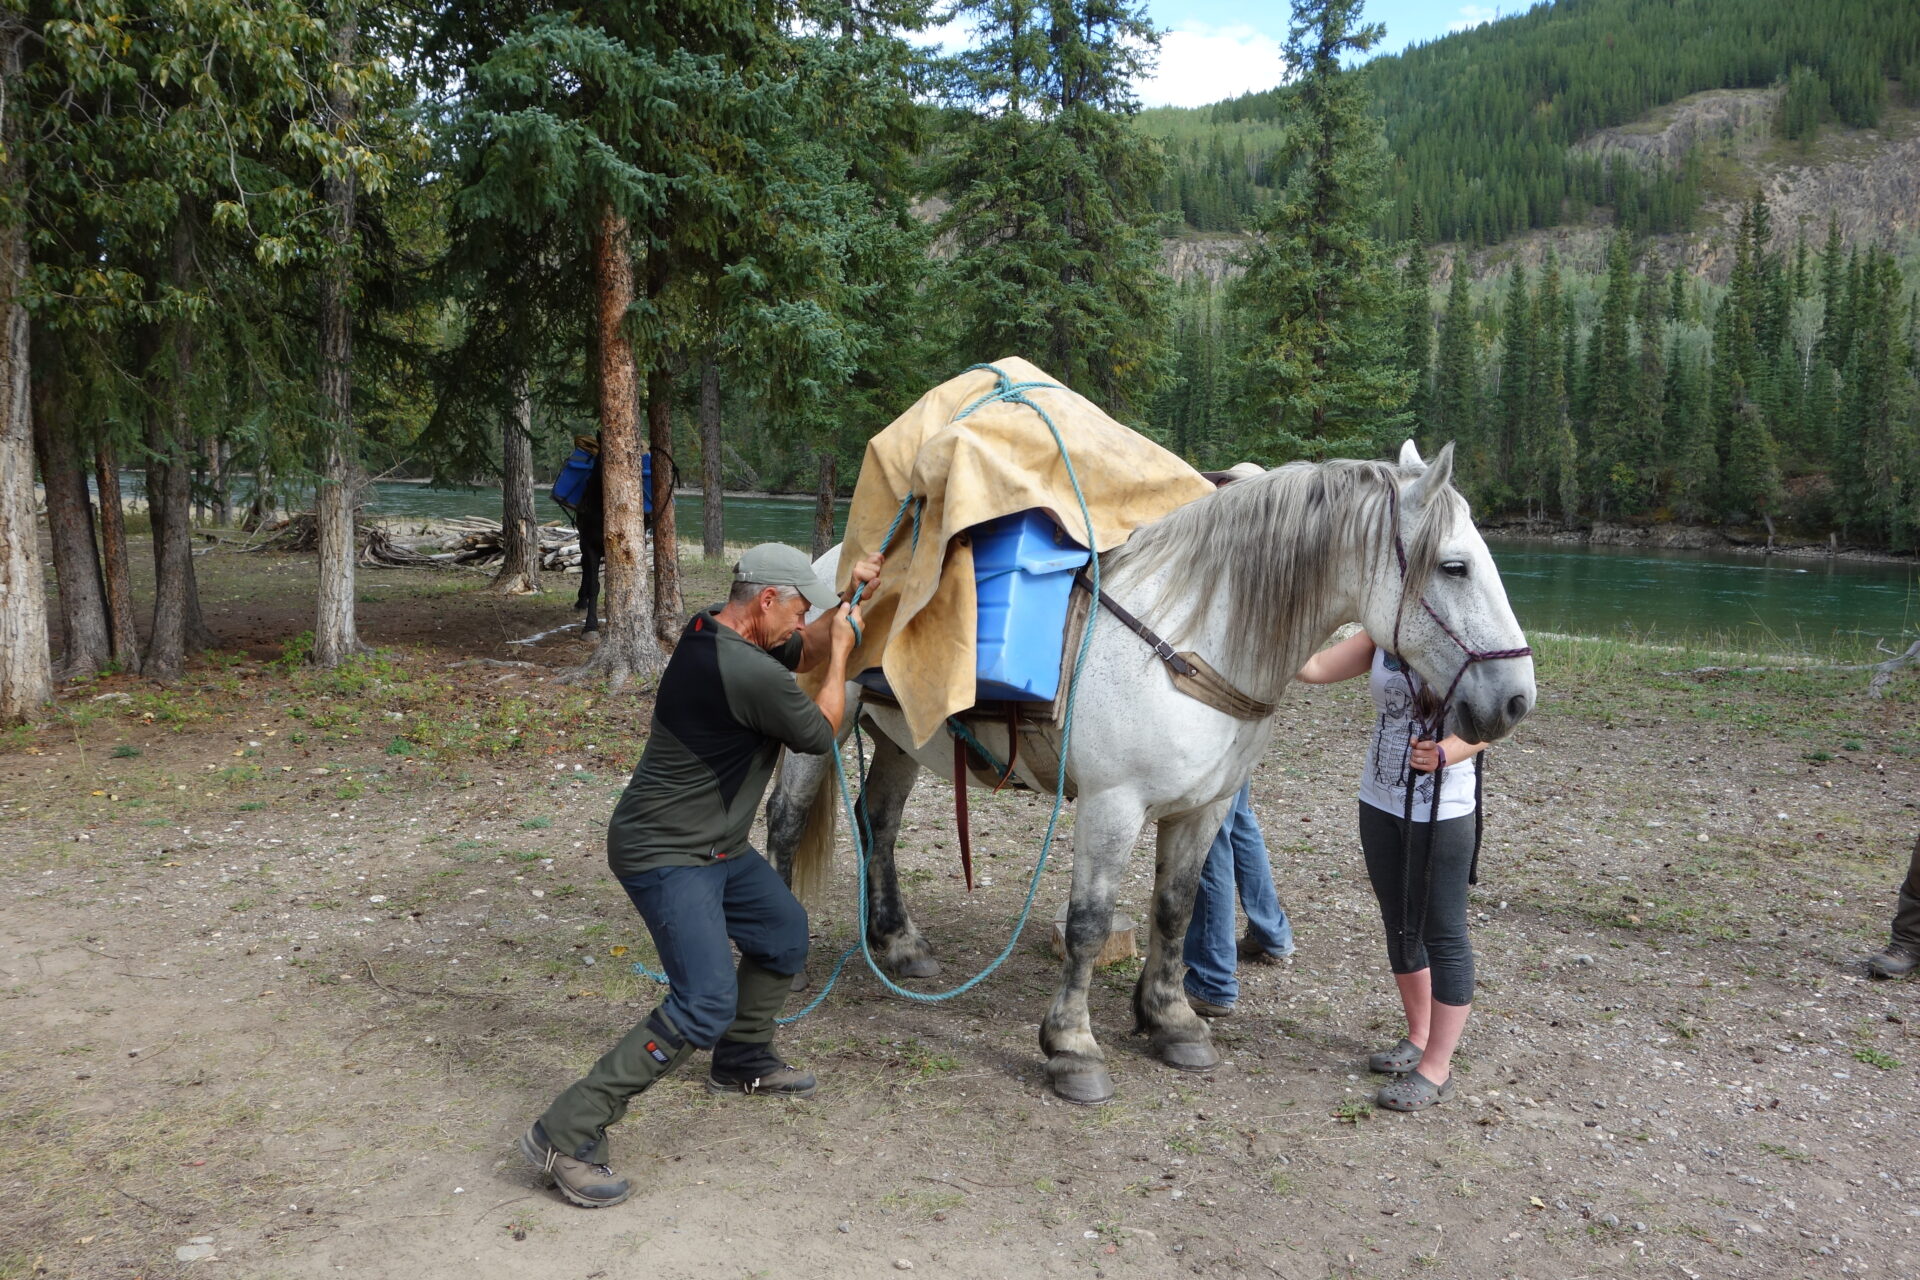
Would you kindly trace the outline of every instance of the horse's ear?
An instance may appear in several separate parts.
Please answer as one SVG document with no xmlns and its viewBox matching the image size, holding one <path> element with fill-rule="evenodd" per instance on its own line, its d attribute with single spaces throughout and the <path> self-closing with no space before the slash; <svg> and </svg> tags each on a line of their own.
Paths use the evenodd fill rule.
<svg viewBox="0 0 1920 1280">
<path fill-rule="evenodd" d="M 1398 464 L 1401 468 L 1418 473 L 1425 470 L 1427 465 L 1421 456 L 1413 439 L 1410 438 L 1403 442 L 1399 455 Z"/>
<path fill-rule="evenodd" d="M 1454 443 L 1448 442 L 1407 489 L 1405 499 L 1407 508 L 1411 511 L 1422 509 L 1429 497 L 1447 486 L 1450 481 L 1454 455 Z M 1403 460 L 1407 452 L 1414 452 L 1414 457 L 1419 456 L 1409 441 L 1403 452 Z"/>
</svg>

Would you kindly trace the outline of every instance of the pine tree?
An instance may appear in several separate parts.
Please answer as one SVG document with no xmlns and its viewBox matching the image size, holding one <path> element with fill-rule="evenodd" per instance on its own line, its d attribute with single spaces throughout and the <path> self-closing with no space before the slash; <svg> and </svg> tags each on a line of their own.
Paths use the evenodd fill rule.
<svg viewBox="0 0 1920 1280">
<path fill-rule="evenodd" d="M 1452 265 L 1452 276 L 1440 323 L 1433 413 L 1429 441 L 1437 445 L 1452 441 L 1463 448 L 1472 445 L 1479 386 L 1476 327 L 1472 309 L 1467 263 L 1464 255 L 1457 255 Z"/>
<path fill-rule="evenodd" d="M 1632 454 L 1635 425 L 1634 390 L 1635 379 L 1630 355 L 1629 322 L 1633 299 L 1633 284 L 1625 235 L 1616 232 L 1609 247 L 1607 286 L 1598 325 L 1589 344 L 1588 381 L 1591 399 L 1586 451 L 1587 489 L 1592 494 L 1596 516 L 1604 516 L 1610 509 L 1631 510 L 1638 500 L 1638 479 Z"/>
<path fill-rule="evenodd" d="M 1403 427 L 1410 378 L 1398 354 L 1397 288 L 1372 227 L 1380 212 L 1386 154 L 1380 126 L 1371 109 L 1363 70 L 1343 68 L 1342 59 L 1369 51 L 1385 34 L 1378 24 L 1358 25 L 1359 0 L 1295 0 L 1285 60 L 1298 73 L 1288 100 L 1293 114 L 1286 149 L 1277 167 L 1286 184 L 1261 214 L 1254 245 L 1232 295 L 1253 335 L 1245 376 L 1255 447 L 1266 460 L 1380 453 Z"/>
<path fill-rule="evenodd" d="M 1405 298 L 1401 341 L 1411 385 L 1407 408 L 1412 428 L 1417 432 L 1427 425 L 1432 414 L 1433 332 L 1431 289 L 1431 269 L 1426 247 L 1427 230 L 1424 209 L 1416 199 L 1412 210 L 1407 243 L 1407 260 L 1402 279 Z"/>
<path fill-rule="evenodd" d="M 1131 126 L 1138 105 L 1131 86 L 1149 64 L 1158 39 L 1142 8 L 1122 0 L 991 0 L 980 9 L 979 44 L 961 58 L 965 112 L 937 181 L 953 201 L 938 230 L 956 249 L 937 286 L 936 310 L 946 318 L 958 363 L 986 362 L 1009 354 L 1028 354 L 1054 375 L 1126 419 L 1144 410 L 1164 367 L 1169 283 L 1161 273 L 1151 197 L 1163 173 L 1158 148 Z"/>
<path fill-rule="evenodd" d="M 1489 455 L 1477 465 L 1486 467 L 1489 485 L 1497 485 L 1503 501 L 1510 501 L 1520 449 L 1527 432 L 1527 422 L 1532 406 L 1537 325 L 1525 267 L 1516 263 L 1510 274 L 1506 301 L 1502 311 L 1502 330 L 1496 429 L 1490 434 L 1485 452 Z"/>
</svg>

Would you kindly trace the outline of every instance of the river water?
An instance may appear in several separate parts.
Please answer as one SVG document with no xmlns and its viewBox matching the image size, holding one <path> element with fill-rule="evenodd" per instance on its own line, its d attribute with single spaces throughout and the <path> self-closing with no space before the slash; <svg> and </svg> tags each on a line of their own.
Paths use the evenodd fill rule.
<svg viewBox="0 0 1920 1280">
<path fill-rule="evenodd" d="M 1870 654 L 1877 640 L 1899 650 L 1920 637 L 1920 565 L 1843 560 L 1751 557 L 1709 552 L 1657 551 L 1495 539 L 1492 546 L 1517 616 L 1526 630 L 1675 642 L 1707 639 L 1772 648 L 1807 646 Z M 775 540 L 806 546 L 811 539 L 812 499 L 730 496 L 726 502 L 726 537 L 735 544 Z M 381 482 L 368 497 L 369 510 L 385 516 L 500 516 L 498 490 L 436 488 Z M 703 514 L 698 495 L 682 495 L 677 504 L 682 539 L 698 540 Z M 560 518 L 560 511 L 542 495 L 536 507 L 543 518 Z M 843 528 L 847 506 L 839 504 L 835 532 Z"/>
</svg>

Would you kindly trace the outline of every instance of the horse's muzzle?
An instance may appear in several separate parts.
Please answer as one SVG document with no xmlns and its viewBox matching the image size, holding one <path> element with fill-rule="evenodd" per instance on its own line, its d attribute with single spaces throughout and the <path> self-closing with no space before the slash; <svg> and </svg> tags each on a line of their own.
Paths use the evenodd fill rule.
<svg viewBox="0 0 1920 1280">
<path fill-rule="evenodd" d="M 1492 742 L 1507 736 L 1532 709 L 1537 699 L 1532 659 L 1525 657 L 1497 660 L 1477 665 L 1461 679 L 1453 704 L 1454 731 L 1463 739 L 1472 743 Z"/>
</svg>

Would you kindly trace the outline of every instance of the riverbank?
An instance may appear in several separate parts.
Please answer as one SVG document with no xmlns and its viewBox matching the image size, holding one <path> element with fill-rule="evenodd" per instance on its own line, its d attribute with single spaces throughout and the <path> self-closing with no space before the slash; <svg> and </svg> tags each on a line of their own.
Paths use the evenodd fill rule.
<svg viewBox="0 0 1920 1280">
<path fill-rule="evenodd" d="M 1578 545 L 1651 550 L 1717 552 L 1760 558 L 1827 559 L 1906 565 L 1920 564 L 1920 557 L 1837 543 L 1837 536 L 1817 541 L 1768 540 L 1747 530 L 1728 531 L 1718 527 L 1665 523 L 1649 525 L 1616 525 L 1600 523 L 1572 529 L 1550 529 L 1536 522 L 1480 523 L 1483 536 L 1511 541 L 1561 545 Z"/>
<path fill-rule="evenodd" d="M 1912 1275 L 1920 1266 L 1908 1184 L 1920 1077 L 1911 985 L 1867 982 L 1858 959 L 1880 943 L 1920 813 L 1920 674 L 1871 699 L 1861 672 L 1696 672 L 1718 655 L 1538 637 L 1541 705 L 1487 767 L 1487 841 L 1471 905 L 1481 982 L 1454 1103 L 1411 1118 L 1370 1112 L 1364 1054 L 1398 1034 L 1373 905 L 1352 839 L 1354 773 L 1370 712 L 1358 687 L 1295 688 L 1284 703 L 1285 741 L 1255 772 L 1254 795 L 1301 949 L 1292 967 L 1246 971 L 1238 1011 L 1214 1027 L 1226 1063 L 1208 1076 L 1169 1071 L 1127 1033 L 1131 964 L 1096 975 L 1092 1012 L 1120 1093 L 1091 1112 L 1052 1099 L 1032 1039 L 1057 967 L 1037 933 L 979 990 L 938 1008 L 890 999 L 854 963 L 823 1007 L 780 1039 L 823 1083 L 807 1101 L 714 1098 L 690 1070 L 649 1093 L 614 1137 L 615 1160 L 642 1188 L 632 1204 L 586 1214 L 542 1189 L 511 1147 L 530 1116 L 656 998 L 627 965 L 652 950 L 600 856 L 607 813 L 639 749 L 651 698 L 559 681 L 585 654 L 566 596 L 495 598 L 475 576 L 364 569 L 361 634 L 381 651 L 339 673 L 308 672 L 282 643 L 310 610 L 312 559 L 213 549 L 195 560 L 218 645 L 172 690 L 117 676 L 64 691 L 59 721 L 0 738 L 0 867 L 17 890 L 0 909 L 4 1152 L 0 1151 L 0 1276 L 184 1275 L 182 1257 L 209 1252 L 235 1275 L 569 1278 L 585 1274 L 895 1276 L 900 1263 L 952 1276 L 1592 1275 L 1650 1268 L 1725 1277 Z M 904 819 L 899 862 L 910 906 L 956 982 L 997 952 L 1024 896 L 1048 806 L 1022 795 L 975 806 L 976 891 L 960 883 L 945 785 L 923 778 Z M 852 933 L 845 862 L 814 920 L 817 981 Z M 1070 830 L 1042 881 L 1039 919 L 1063 898 L 1073 872 Z M 1140 855 L 1119 897 L 1144 912 L 1152 858 Z M 723 586 L 724 566 L 700 564 L 690 597 Z"/>
</svg>

